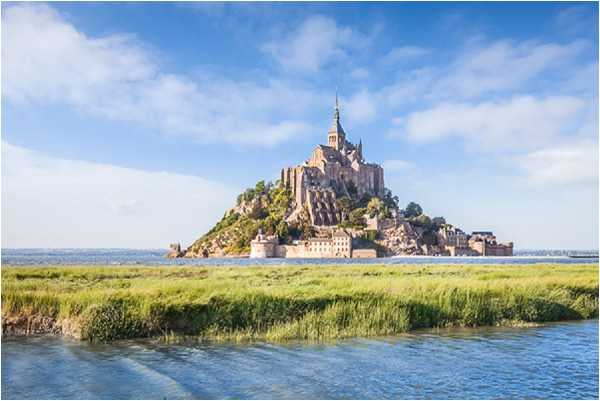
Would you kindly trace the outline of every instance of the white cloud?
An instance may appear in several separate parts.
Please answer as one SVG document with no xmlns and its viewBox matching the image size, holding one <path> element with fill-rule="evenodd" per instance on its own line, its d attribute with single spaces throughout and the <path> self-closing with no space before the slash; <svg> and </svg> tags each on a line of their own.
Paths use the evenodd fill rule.
<svg viewBox="0 0 600 401">
<path fill-rule="evenodd" d="M 543 149 L 533 152 L 519 158 L 517 162 L 527 175 L 527 182 L 536 185 L 558 185 L 588 183 L 598 183 L 598 144 L 591 140 L 583 140 L 581 141 Z"/>
<path fill-rule="evenodd" d="M 585 112 L 586 104 L 580 99 L 572 97 L 551 97 L 540 99 L 529 96 L 520 96 L 504 101 L 473 104 L 465 103 L 445 103 L 426 110 L 409 114 L 403 122 L 405 132 L 409 139 L 418 142 L 429 142 L 448 137 L 458 137 L 464 139 L 467 144 L 486 151 L 504 150 L 523 150 L 535 148 L 557 141 L 562 135 L 573 133 Z"/>
<path fill-rule="evenodd" d="M 286 81 L 271 80 L 263 84 L 240 82 L 217 76 L 201 76 L 197 79 L 164 72 L 158 58 L 133 37 L 120 35 L 92 38 L 79 31 L 62 16 L 47 6 L 18 4 L 3 8 L 2 27 L 2 94 L 5 100 L 15 103 L 53 103 L 70 105 L 86 112 L 116 120 L 134 122 L 170 135 L 187 136 L 199 142 L 224 142 L 271 146 L 303 133 L 310 128 L 301 120 L 318 100 L 312 91 L 294 86 Z"/>
<path fill-rule="evenodd" d="M 411 103 L 433 103 L 446 101 L 475 100 L 499 95 L 503 96 L 516 92 L 527 92 L 525 88 L 537 79 L 552 78 L 543 84 L 546 93 L 572 94 L 576 92 L 589 92 L 597 77 L 597 63 L 580 65 L 576 60 L 589 46 L 585 41 L 575 41 L 564 45 L 553 43 L 541 43 L 532 41 L 518 42 L 503 40 L 485 44 L 478 40 L 463 49 L 448 65 L 426 66 L 401 72 L 397 79 L 373 93 L 380 110 L 386 108 L 392 111 Z M 399 48 L 397 52 L 392 51 L 387 57 L 410 54 L 410 49 Z M 412 51 L 418 53 L 416 49 Z"/>
<path fill-rule="evenodd" d="M 397 64 L 405 62 L 410 61 L 428 54 L 430 50 L 422 47 L 416 46 L 404 46 L 398 47 L 392 49 L 389 53 L 382 57 L 382 62 L 386 64 Z"/>
<path fill-rule="evenodd" d="M 513 90 L 518 88 L 528 81 L 538 77 L 540 73 L 561 65 L 567 65 L 576 56 L 582 53 L 587 47 L 586 42 L 578 41 L 563 45 L 552 43 L 538 43 L 531 41 L 517 43 L 510 41 L 498 41 L 488 45 L 466 50 L 457 58 L 445 75 L 432 87 L 430 97 L 437 98 L 457 97 L 472 98 L 488 93 Z"/>
<path fill-rule="evenodd" d="M 435 68 L 427 67 L 415 69 L 402 74 L 401 78 L 395 82 L 383 88 L 376 94 L 380 99 L 381 104 L 391 109 L 395 109 L 408 103 L 421 102 L 426 96 L 431 87 L 441 72 Z"/>
<path fill-rule="evenodd" d="M 323 66 L 333 61 L 345 60 L 350 50 L 364 47 L 368 40 L 364 35 L 347 27 L 338 26 L 335 20 L 321 15 L 315 15 L 306 19 L 295 29 L 283 37 L 278 37 L 262 46 L 262 50 L 273 57 L 283 68 L 294 71 L 303 72 L 317 72 Z"/>
<path fill-rule="evenodd" d="M 203 178 L 162 172 L 150 172 L 82 161 L 58 159 L 2 142 L 2 247 L 96 247 L 165 248 L 170 242 L 178 241 L 188 245 L 212 226 L 224 213 L 224 205 L 233 204 L 236 193 L 230 188 Z"/>
<path fill-rule="evenodd" d="M 593 8 L 597 7 L 593 3 L 581 4 L 561 9 L 556 15 L 554 20 L 557 28 L 564 32 L 571 34 L 586 33 L 597 37 L 597 34 L 593 27 L 597 24 L 597 11 Z"/>
<path fill-rule="evenodd" d="M 355 94 L 350 98 L 342 103 L 342 108 L 344 112 L 344 118 L 352 124 L 360 124 L 367 123 L 373 120 L 377 113 L 376 104 L 376 100 L 372 94 L 366 89 Z"/>
</svg>

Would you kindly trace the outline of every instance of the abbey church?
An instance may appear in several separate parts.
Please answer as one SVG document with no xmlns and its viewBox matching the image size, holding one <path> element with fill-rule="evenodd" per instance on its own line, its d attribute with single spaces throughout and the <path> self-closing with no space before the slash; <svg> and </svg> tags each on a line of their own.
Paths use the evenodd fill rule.
<svg viewBox="0 0 600 401">
<path fill-rule="evenodd" d="M 293 221 L 302 211 L 305 206 L 308 211 L 311 223 L 316 226 L 333 226 L 339 224 L 342 219 L 341 213 L 336 206 L 336 199 L 340 196 L 349 196 L 354 192 L 359 197 L 365 194 L 373 196 L 382 197 L 384 193 L 384 179 L 383 168 L 376 164 L 366 163 L 363 157 L 362 141 L 355 145 L 349 142 L 341 125 L 338 101 L 336 96 L 334 116 L 332 125 L 328 132 L 328 138 L 327 145 L 317 145 L 310 158 L 301 165 L 294 167 L 289 167 L 281 169 L 281 183 L 290 190 L 295 200 L 296 210 L 290 216 L 288 221 Z"/>
<path fill-rule="evenodd" d="M 327 145 L 317 145 L 308 159 L 299 166 L 282 168 L 279 181 L 275 185 L 261 181 L 238 196 L 236 206 L 230 209 L 214 227 L 183 252 L 178 244 L 171 247 L 170 257 L 216 257 L 228 255 L 247 256 L 254 258 L 276 257 L 283 258 L 373 258 L 379 256 L 418 255 L 476 256 L 510 256 L 513 252 L 513 243 L 498 243 L 492 231 L 476 231 L 469 235 L 446 221 L 443 217 L 430 217 L 424 214 L 420 206 L 412 201 L 404 210 L 398 206 L 398 200 L 384 185 L 384 170 L 379 164 L 365 162 L 362 141 L 355 143 L 348 141 L 340 120 L 339 102 L 336 95 L 333 122 L 327 134 Z"/>
</svg>

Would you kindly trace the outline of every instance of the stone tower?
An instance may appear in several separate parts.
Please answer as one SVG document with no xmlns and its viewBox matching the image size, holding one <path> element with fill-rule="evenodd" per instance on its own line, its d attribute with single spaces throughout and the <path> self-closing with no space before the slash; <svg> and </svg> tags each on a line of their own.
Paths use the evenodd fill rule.
<svg viewBox="0 0 600 401">
<path fill-rule="evenodd" d="M 334 117 L 332 125 L 328 132 L 328 145 L 336 150 L 340 150 L 345 142 L 345 133 L 341 125 L 339 111 L 338 96 L 336 91 L 336 96 L 334 113 Z"/>
</svg>

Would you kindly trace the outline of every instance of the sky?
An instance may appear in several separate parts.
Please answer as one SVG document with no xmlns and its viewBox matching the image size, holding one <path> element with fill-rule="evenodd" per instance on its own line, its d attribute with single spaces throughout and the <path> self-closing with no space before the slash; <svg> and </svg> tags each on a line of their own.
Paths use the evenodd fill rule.
<svg viewBox="0 0 600 401">
<path fill-rule="evenodd" d="M 339 93 L 341 120 L 350 142 L 362 140 L 365 159 L 384 165 L 386 186 L 399 197 L 401 205 L 417 201 L 429 216 L 440 216 L 466 231 L 492 230 L 501 241 L 514 241 L 516 249 L 598 249 L 598 4 L 594 2 L 467 3 L 14 3 L 2 3 L 1 68 L 2 248 L 75 248 L 80 247 L 165 248 L 173 241 L 186 246 L 211 228 L 235 202 L 236 195 L 260 180 L 277 180 L 282 167 L 298 165 L 308 158 L 315 144 L 324 143 L 332 118 L 336 87 Z"/>
</svg>

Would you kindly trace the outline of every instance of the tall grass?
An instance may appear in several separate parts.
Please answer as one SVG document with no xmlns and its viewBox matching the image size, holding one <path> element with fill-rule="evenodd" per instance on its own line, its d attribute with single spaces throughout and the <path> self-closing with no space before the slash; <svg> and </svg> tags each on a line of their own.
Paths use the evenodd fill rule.
<svg viewBox="0 0 600 401">
<path fill-rule="evenodd" d="M 569 265 L 536 264 L 532 265 L 444 265 L 422 266 L 415 265 L 379 266 L 370 265 L 251 267 L 60 267 L 2 267 L 2 304 L 3 328 L 12 317 L 44 316 L 53 318 L 78 337 L 92 341 L 108 341 L 122 338 L 161 336 L 171 340 L 182 335 L 203 339 L 230 340 L 263 339 L 275 341 L 290 339 L 325 339 L 358 336 L 392 335 L 418 328 L 512 324 L 598 317 L 598 266 L 591 264 Z"/>
</svg>

